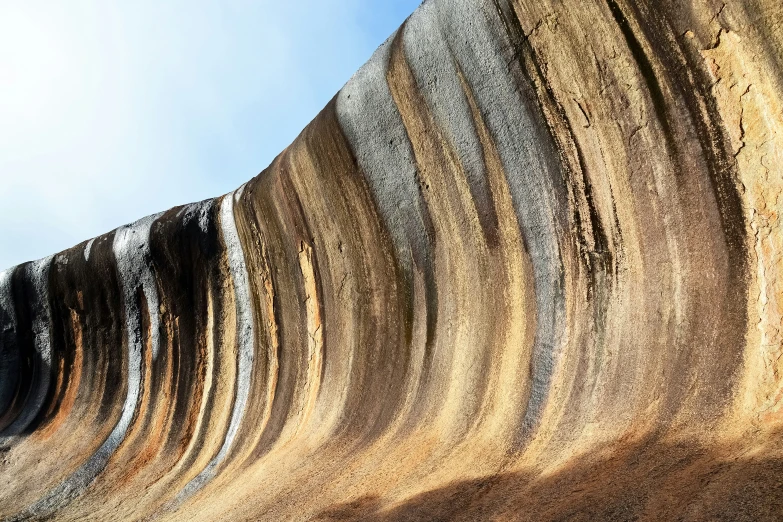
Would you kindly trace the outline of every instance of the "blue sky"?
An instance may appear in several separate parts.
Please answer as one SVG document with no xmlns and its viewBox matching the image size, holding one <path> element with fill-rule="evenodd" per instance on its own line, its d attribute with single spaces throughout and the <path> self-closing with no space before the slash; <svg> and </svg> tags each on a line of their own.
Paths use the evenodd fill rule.
<svg viewBox="0 0 783 522">
<path fill-rule="evenodd" d="M 236 188 L 263 169 L 285 148 L 383 41 L 388 37 L 421 2 L 416 0 L 184 1 L 141 0 L 136 2 L 11 0 L 0 4 L 0 269 L 51 254 L 144 216 L 180 204 L 216 196 Z"/>
</svg>

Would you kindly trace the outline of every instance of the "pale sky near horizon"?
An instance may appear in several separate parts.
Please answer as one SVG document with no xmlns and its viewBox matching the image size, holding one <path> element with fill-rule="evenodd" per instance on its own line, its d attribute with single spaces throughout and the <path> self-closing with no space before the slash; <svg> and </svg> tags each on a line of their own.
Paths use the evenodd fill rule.
<svg viewBox="0 0 783 522">
<path fill-rule="evenodd" d="M 187 0 L 133 2 L 9 0 L 0 2 L 0 269 L 52 254 L 142 217 L 178 205 L 219 195 L 234 189 L 265 168 L 279 152 L 285 148 L 372 53 L 419 4 L 420 0 L 305 0 L 300 2 Z"/>
</svg>

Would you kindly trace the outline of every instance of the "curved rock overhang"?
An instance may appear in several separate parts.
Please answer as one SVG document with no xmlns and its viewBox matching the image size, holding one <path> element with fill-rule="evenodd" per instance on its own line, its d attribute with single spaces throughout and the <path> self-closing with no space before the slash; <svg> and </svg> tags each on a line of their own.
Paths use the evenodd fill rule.
<svg viewBox="0 0 783 522">
<path fill-rule="evenodd" d="M 706 0 L 428 0 L 387 40 L 304 131 L 267 169 L 232 194 L 156 214 L 55 255 L 0 272 L 0 513 L 5 519 L 404 520 L 778 520 L 783 518 L 783 233 L 779 216 L 783 208 L 783 7 L 771 0 L 718 3 Z"/>
</svg>

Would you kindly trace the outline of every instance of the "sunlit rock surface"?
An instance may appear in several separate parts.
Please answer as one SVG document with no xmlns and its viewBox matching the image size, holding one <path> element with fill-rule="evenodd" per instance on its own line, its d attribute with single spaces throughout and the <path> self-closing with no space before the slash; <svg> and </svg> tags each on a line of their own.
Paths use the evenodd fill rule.
<svg viewBox="0 0 783 522">
<path fill-rule="evenodd" d="M 428 0 L 377 52 L 271 166 L 232 194 L 153 215 L 58 254 L 0 272 L 0 515 L 8 519 L 137 520 L 783 520 L 783 231 L 783 7 L 775 0 L 720 2 L 696 0 Z"/>
</svg>

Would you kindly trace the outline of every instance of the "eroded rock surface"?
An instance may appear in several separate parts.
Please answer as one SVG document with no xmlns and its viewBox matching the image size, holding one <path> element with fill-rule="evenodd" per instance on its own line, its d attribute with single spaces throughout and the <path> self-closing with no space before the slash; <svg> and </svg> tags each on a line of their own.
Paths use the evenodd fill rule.
<svg viewBox="0 0 783 522">
<path fill-rule="evenodd" d="M 688 0 L 427 0 L 269 167 L 234 193 L 148 217 L 48 258 L 0 272 L 0 514 L 7 519 L 104 520 L 783 520 L 783 229 L 783 6 L 775 0 L 726 1 Z"/>
</svg>

